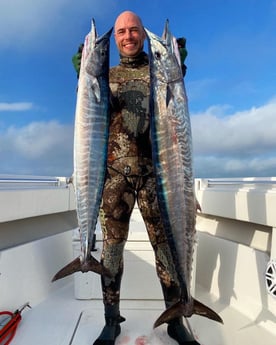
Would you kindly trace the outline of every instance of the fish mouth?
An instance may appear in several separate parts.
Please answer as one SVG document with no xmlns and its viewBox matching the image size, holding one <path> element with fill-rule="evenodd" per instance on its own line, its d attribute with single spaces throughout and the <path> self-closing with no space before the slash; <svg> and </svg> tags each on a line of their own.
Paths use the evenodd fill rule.
<svg viewBox="0 0 276 345">
<path fill-rule="evenodd" d="M 91 255 L 84 260 L 83 260 L 79 257 L 78 257 L 58 271 L 52 279 L 52 282 L 61 279 L 74 273 L 79 272 L 85 273 L 91 271 L 109 278 L 112 278 L 112 275 L 108 269 L 106 268 L 92 256 Z"/>
</svg>

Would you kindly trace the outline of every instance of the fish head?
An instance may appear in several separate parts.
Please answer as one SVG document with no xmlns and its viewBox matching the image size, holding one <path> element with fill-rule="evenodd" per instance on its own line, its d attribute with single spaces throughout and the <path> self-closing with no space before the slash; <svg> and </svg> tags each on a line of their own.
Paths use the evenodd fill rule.
<svg viewBox="0 0 276 345">
<path fill-rule="evenodd" d="M 168 25 L 167 23 L 162 38 L 145 28 L 146 35 L 147 35 L 149 50 L 150 69 L 153 77 L 154 75 L 158 80 L 163 82 L 168 83 L 172 82 L 176 80 L 182 79 L 182 74 L 180 66 L 178 62 L 177 57 L 174 52 L 173 45 L 172 36 L 168 29 Z"/>
<path fill-rule="evenodd" d="M 110 38 L 113 28 L 112 28 L 107 32 L 101 36 L 98 36 L 94 19 L 92 19 L 91 26 L 91 30 L 88 34 L 85 39 L 82 57 L 81 65 L 81 69 L 90 75 L 94 77 L 98 77 L 102 75 L 107 75 L 109 68 L 109 56 L 110 42 Z"/>
<path fill-rule="evenodd" d="M 166 43 L 167 46 L 170 51 L 170 53 L 174 54 L 180 66 L 181 66 L 181 62 L 179 50 L 176 38 L 171 32 L 169 26 L 169 20 L 167 19 L 165 23 L 164 29 L 163 31 L 162 38 Z"/>
<path fill-rule="evenodd" d="M 99 75 L 108 73 L 109 69 L 109 61 L 110 41 L 110 37 L 113 30 L 113 28 L 110 29 L 110 30 L 101 36 L 96 38 L 94 48 L 92 53 L 91 54 L 91 61 L 93 61 L 95 66 L 94 71 L 94 75 L 97 76 Z"/>
</svg>

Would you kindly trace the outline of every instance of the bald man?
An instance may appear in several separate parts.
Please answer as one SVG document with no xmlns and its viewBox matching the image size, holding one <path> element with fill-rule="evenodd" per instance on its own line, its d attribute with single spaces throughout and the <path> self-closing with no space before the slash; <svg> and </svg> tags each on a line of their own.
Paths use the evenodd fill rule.
<svg viewBox="0 0 276 345">
<path fill-rule="evenodd" d="M 148 56 L 143 50 L 144 42 L 146 35 L 140 18 L 133 12 L 127 11 L 120 14 L 116 20 L 114 30 L 114 36 L 120 56 L 120 61 L 119 65 L 110 69 L 110 84 L 112 104 L 109 133 L 107 170 L 100 213 L 101 225 L 103 236 L 102 264 L 112 273 L 114 278 L 101 277 L 101 281 L 106 324 L 93 345 L 113 345 L 121 330 L 120 323 L 126 320 L 120 315 L 120 288 L 123 271 L 123 251 L 128 235 L 130 218 L 136 200 L 146 226 L 150 241 L 155 254 L 156 269 L 162 288 L 166 307 L 169 307 L 179 299 L 180 289 L 161 219 L 157 200 L 150 134 L 150 117 L 149 110 L 150 82 Z M 182 319 L 178 318 L 168 323 L 168 334 L 181 344 L 197 344 L 183 326 Z M 141 287 L 145 284 L 141 276 Z"/>
</svg>

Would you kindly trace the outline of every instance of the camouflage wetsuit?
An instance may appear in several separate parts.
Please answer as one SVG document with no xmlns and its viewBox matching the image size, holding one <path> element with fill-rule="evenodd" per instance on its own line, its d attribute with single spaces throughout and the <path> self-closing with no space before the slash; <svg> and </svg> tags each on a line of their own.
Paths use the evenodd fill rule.
<svg viewBox="0 0 276 345">
<path fill-rule="evenodd" d="M 103 248 L 102 259 L 103 263 L 114 275 L 115 279 L 102 278 L 103 300 L 105 306 L 119 304 L 120 296 L 120 286 L 123 270 L 123 251 L 128 235 L 130 217 L 136 200 L 146 226 L 151 244 L 155 253 L 157 273 L 161 283 L 167 307 L 180 296 L 176 275 L 162 225 L 157 200 L 151 153 L 149 107 L 150 81 L 147 54 L 141 53 L 137 58 L 121 58 L 119 65 L 110 69 L 110 86 L 113 98 L 112 104 L 113 108 L 111 116 L 108 152 L 108 166 L 100 214 L 103 237 Z"/>
</svg>

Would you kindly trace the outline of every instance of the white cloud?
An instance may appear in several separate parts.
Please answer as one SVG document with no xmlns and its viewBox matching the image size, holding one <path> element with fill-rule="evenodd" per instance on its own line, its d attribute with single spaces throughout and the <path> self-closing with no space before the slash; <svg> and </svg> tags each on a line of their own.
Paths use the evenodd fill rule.
<svg viewBox="0 0 276 345">
<path fill-rule="evenodd" d="M 73 132 L 73 127 L 70 125 L 64 125 L 54 121 L 49 122 L 34 122 L 20 128 L 12 127 L 8 128 L 4 133 L 0 134 L 0 151 L 1 169 L 0 173 L 19 174 L 45 175 L 64 176 L 70 176 L 72 172 Z"/>
<path fill-rule="evenodd" d="M 276 98 L 268 103 L 258 108 L 254 107 L 248 110 L 240 112 L 224 117 L 216 115 L 217 108 L 209 108 L 203 113 L 192 116 L 192 120 L 194 144 L 194 149 L 197 154 L 227 154 L 236 156 L 247 155 L 253 155 L 257 153 L 264 153 L 268 151 L 274 151 L 276 146 L 276 123 L 275 119 L 276 115 Z"/>
<path fill-rule="evenodd" d="M 199 177 L 214 178 L 223 177 L 227 178 L 236 177 L 267 177 L 276 176 L 276 156 L 268 157 L 262 156 L 255 158 L 238 158 L 211 156 L 195 156 L 194 164 L 195 168 L 195 177 Z"/>
<path fill-rule="evenodd" d="M 193 136 L 195 163 L 195 168 L 197 176 L 243 176 L 247 175 L 254 176 L 263 176 L 276 175 L 276 123 L 275 119 L 276 115 L 276 98 L 270 101 L 266 104 L 258 108 L 254 107 L 245 111 L 235 113 L 228 116 L 222 116 L 224 107 L 213 107 L 208 109 L 203 113 L 195 115 L 191 117 Z"/>
<path fill-rule="evenodd" d="M 193 134 L 195 177 L 219 177 L 276 176 L 276 123 L 275 119 L 276 113 L 276 98 L 261 107 L 254 107 L 245 111 L 233 113 L 228 116 L 224 116 L 225 112 L 230 110 L 229 106 L 213 106 L 202 113 L 191 116 Z M 73 167 L 73 126 L 61 124 L 55 121 L 49 122 L 34 122 L 22 127 L 10 127 L 0 133 L 0 152 L 1 168 L 0 173 L 63 176 L 71 176 Z"/>
<path fill-rule="evenodd" d="M 0 102 L 0 112 L 3 111 L 24 111 L 29 110 L 33 108 L 33 104 L 30 102 L 13 102 L 15 103 Z"/>
</svg>

